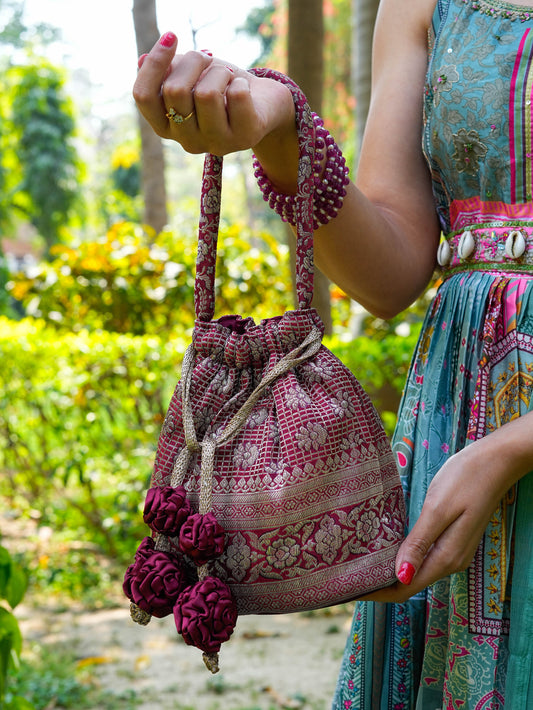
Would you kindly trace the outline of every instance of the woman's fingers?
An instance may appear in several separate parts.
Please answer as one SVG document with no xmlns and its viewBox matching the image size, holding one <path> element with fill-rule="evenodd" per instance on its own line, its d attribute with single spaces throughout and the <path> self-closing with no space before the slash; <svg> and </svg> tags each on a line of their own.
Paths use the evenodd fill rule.
<svg viewBox="0 0 533 710">
<path fill-rule="evenodd" d="M 158 135 L 179 142 L 186 151 L 192 153 L 210 152 L 221 156 L 236 151 L 265 146 L 264 153 L 270 155 L 273 151 L 284 152 L 286 144 L 292 147 L 295 138 L 293 101 L 289 89 L 278 82 L 256 77 L 238 67 L 213 58 L 207 50 L 176 55 L 177 39 L 172 33 L 166 33 L 149 53 L 139 58 L 137 79 L 134 86 L 133 94 L 140 111 Z"/>
<path fill-rule="evenodd" d="M 160 88 L 166 76 L 177 48 L 177 38 L 171 33 L 165 33 L 152 49 L 150 53 L 140 58 L 139 63 L 139 69 L 133 89 L 133 96 L 141 112 L 158 133 L 165 127 L 161 116 L 162 104 L 160 93 Z"/>
<path fill-rule="evenodd" d="M 133 95 L 140 111 L 158 134 L 163 137 L 172 137 L 177 127 L 183 128 L 185 124 L 179 122 L 179 116 L 188 117 L 194 109 L 193 90 L 198 79 L 212 61 L 212 57 L 206 52 L 190 52 L 180 57 L 175 57 L 177 46 L 177 37 L 172 33 L 165 33 L 147 55 L 139 61 L 139 69 L 133 91 Z M 171 120 L 167 114 L 177 116 L 177 121 Z M 166 92 L 166 85 L 170 81 L 170 89 Z"/>
<path fill-rule="evenodd" d="M 260 111 L 258 98 L 254 101 L 251 88 L 251 84 L 255 79 L 247 77 L 236 76 L 226 90 L 226 107 L 229 127 L 236 141 L 236 150 L 254 147 L 260 139 L 264 137 L 266 132 L 271 129 L 271 125 L 264 113 Z M 280 102 L 276 106 L 280 111 Z"/>
<path fill-rule="evenodd" d="M 207 70 L 203 71 L 189 91 L 189 100 L 192 104 L 190 110 L 183 93 L 183 81 L 181 67 L 178 80 L 177 71 L 173 73 L 165 83 L 163 87 L 164 103 L 182 107 L 179 111 L 194 110 L 195 127 L 199 130 L 187 132 L 180 129 L 180 136 L 175 136 L 186 150 L 190 152 L 209 152 L 221 155 L 227 152 L 227 147 L 231 142 L 226 105 L 226 91 L 233 78 L 233 72 L 227 67 L 220 63 L 211 63 Z M 194 126 L 191 120 L 189 128 Z"/>
<path fill-rule="evenodd" d="M 368 595 L 365 599 L 372 601 L 391 602 L 402 603 L 438 580 L 451 574 L 467 568 L 473 558 L 482 533 L 478 530 L 472 535 L 468 525 L 459 520 L 455 525 L 450 526 L 436 542 L 432 545 L 420 566 L 410 581 L 406 579 L 406 583 L 400 581 L 391 586 Z M 465 544 L 466 537 L 470 541 Z"/>
</svg>

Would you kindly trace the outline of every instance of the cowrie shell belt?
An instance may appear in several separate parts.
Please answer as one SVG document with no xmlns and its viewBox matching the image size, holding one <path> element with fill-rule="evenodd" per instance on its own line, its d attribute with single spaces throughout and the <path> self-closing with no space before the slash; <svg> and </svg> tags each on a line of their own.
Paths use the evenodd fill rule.
<svg viewBox="0 0 533 710">
<path fill-rule="evenodd" d="M 494 223 L 469 226 L 463 230 L 452 232 L 442 238 L 437 251 L 437 261 L 445 275 L 458 271 L 471 270 L 498 270 L 524 272 L 533 272 L 533 223 L 516 223 L 498 224 Z"/>
</svg>

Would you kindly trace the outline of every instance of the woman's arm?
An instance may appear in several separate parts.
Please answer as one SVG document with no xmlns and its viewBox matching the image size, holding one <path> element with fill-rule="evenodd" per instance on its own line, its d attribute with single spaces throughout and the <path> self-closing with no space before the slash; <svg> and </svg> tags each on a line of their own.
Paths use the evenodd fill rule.
<svg viewBox="0 0 533 710">
<path fill-rule="evenodd" d="M 433 273 L 440 230 L 436 216 L 429 172 L 422 153 L 422 117 L 425 75 L 427 67 L 427 30 L 430 24 L 434 0 L 411 0 L 407 2 L 383 0 L 378 15 L 374 42 L 372 98 L 360 158 L 356 183 L 337 218 L 316 233 L 315 248 L 317 263 L 346 292 L 373 313 L 388 318 L 407 307 L 424 289 Z"/>
<path fill-rule="evenodd" d="M 373 65 L 374 82 L 372 103 L 360 161 L 357 188 L 351 184 L 339 215 L 315 234 L 315 252 L 318 265 L 351 296 L 374 313 L 387 318 L 402 310 L 416 298 L 428 283 L 434 268 L 439 230 L 432 197 L 429 173 L 421 152 L 423 91 L 427 59 L 427 32 L 435 0 L 412 0 L 403 4 L 396 0 L 383 0 L 377 24 Z M 141 111 L 159 135 L 176 140 L 190 153 L 210 152 L 222 155 L 233 151 L 252 148 L 277 189 L 289 193 L 295 193 L 298 155 L 292 98 L 288 89 L 274 80 L 259 78 L 198 51 L 175 57 L 176 42 L 166 34 L 142 62 L 134 89 L 134 96 Z M 195 110 L 194 118 L 178 126 L 164 116 L 171 106 L 184 116 Z"/>
</svg>

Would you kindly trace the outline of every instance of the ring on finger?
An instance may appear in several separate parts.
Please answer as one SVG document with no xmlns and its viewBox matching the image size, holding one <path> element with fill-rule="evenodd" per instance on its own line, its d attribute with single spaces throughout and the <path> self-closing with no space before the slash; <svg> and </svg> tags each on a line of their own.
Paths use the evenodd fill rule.
<svg viewBox="0 0 533 710">
<path fill-rule="evenodd" d="M 182 124 L 192 118 L 195 112 L 194 108 L 189 114 L 185 115 L 178 113 L 174 108 L 170 107 L 165 115 L 170 120 L 177 124 Z"/>
</svg>

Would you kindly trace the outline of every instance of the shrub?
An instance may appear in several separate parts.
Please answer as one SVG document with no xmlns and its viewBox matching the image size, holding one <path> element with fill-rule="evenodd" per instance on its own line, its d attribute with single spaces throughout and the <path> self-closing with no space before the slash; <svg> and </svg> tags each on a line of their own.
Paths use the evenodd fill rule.
<svg viewBox="0 0 533 710">
<path fill-rule="evenodd" d="M 30 275 L 19 274 L 14 276 L 9 288 L 13 297 L 22 302 L 29 315 L 41 318 L 58 329 L 78 332 L 83 329 L 128 333 L 135 335 L 182 332 L 192 327 L 194 320 L 194 278 L 197 246 L 195 238 L 185 238 L 166 232 L 155 235 L 132 223 L 122 222 L 113 226 L 104 237 L 96 241 L 54 246 L 51 251 L 54 258 L 50 263 L 43 263 Z M 282 312 L 291 304 L 291 279 L 286 247 L 279 245 L 268 233 L 254 234 L 245 228 L 233 226 L 220 228 L 216 286 L 217 314 L 241 312 L 261 318 Z"/>
<path fill-rule="evenodd" d="M 89 531 L 93 540 L 111 555 L 129 554 L 132 529 L 139 524 L 138 505 L 149 479 L 158 432 L 171 391 L 178 377 L 179 362 L 186 345 L 176 338 L 166 342 L 155 336 L 133 336 L 103 332 L 60 333 L 42 322 L 27 319 L 17 323 L 0 317 L 0 448 L 1 492 L 17 500 L 22 507 L 34 507 L 41 512 L 43 523 L 58 529 Z"/>
</svg>

